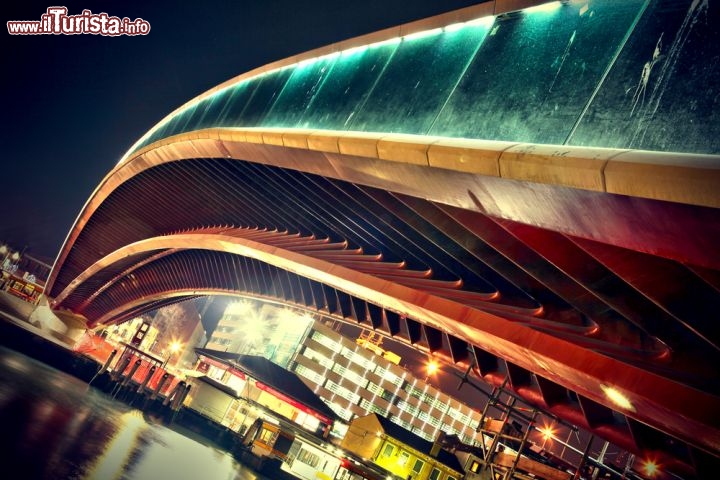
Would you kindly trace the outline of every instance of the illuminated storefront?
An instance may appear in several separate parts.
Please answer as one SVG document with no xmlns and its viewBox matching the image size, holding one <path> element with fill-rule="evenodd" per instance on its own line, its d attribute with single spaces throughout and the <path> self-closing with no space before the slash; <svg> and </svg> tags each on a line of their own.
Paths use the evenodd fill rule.
<svg viewBox="0 0 720 480">
<path fill-rule="evenodd" d="M 194 386 L 185 404 L 191 408 L 236 432 L 243 433 L 259 418 L 281 418 L 289 421 L 306 431 L 321 437 L 326 437 L 333 425 L 335 414 L 318 398 L 293 374 L 261 357 L 213 352 L 203 349 L 198 349 L 199 359 L 196 368 L 197 376 L 192 379 Z M 217 357 L 224 354 L 225 358 Z"/>
</svg>

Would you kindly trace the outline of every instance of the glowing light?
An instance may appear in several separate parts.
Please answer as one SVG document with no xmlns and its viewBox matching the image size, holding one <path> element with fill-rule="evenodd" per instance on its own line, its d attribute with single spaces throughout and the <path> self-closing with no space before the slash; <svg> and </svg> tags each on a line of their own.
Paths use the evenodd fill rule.
<svg viewBox="0 0 720 480">
<path fill-rule="evenodd" d="M 304 67 L 313 63 L 319 58 L 317 57 L 313 57 L 311 58 L 305 59 L 298 62 L 297 65 L 299 67 Z"/>
<path fill-rule="evenodd" d="M 444 31 L 448 32 L 452 32 L 457 31 L 465 27 L 467 23 L 461 22 L 449 25 L 444 27 Z"/>
<path fill-rule="evenodd" d="M 476 26 L 491 27 L 494 23 L 495 17 L 491 16 L 487 16 L 471 20 L 465 23 L 465 25 L 470 26 Z"/>
<path fill-rule="evenodd" d="M 228 314 L 241 315 L 245 315 L 250 313 L 254 310 L 254 306 L 252 302 L 245 300 L 241 300 L 243 301 L 235 302 L 231 303 L 226 309 L 226 315 Z"/>
<path fill-rule="evenodd" d="M 600 385 L 600 386 L 604 393 L 613 404 L 627 410 L 635 411 L 634 406 L 626 396 L 618 390 L 613 387 L 605 385 Z"/>
<path fill-rule="evenodd" d="M 429 361 L 426 367 L 428 376 L 435 374 L 438 371 L 439 367 L 438 363 L 435 361 Z"/>
<path fill-rule="evenodd" d="M 541 434 L 542 434 L 544 439 L 546 440 L 548 439 L 552 439 L 554 435 L 554 430 L 549 426 L 543 426 L 542 428 L 538 429 Z"/>
<path fill-rule="evenodd" d="M 172 353 L 176 353 L 180 351 L 181 350 L 183 345 L 181 342 L 177 341 L 172 341 L 169 346 L 169 348 Z"/>
<path fill-rule="evenodd" d="M 442 29 L 440 28 L 433 29 L 417 32 L 409 34 L 404 37 L 405 40 L 409 40 L 423 38 L 435 35 L 442 33 Z"/>
<path fill-rule="evenodd" d="M 660 468 L 656 461 L 652 459 L 644 459 L 641 469 L 646 476 L 653 478 L 660 473 Z"/>
<path fill-rule="evenodd" d="M 343 51 L 342 54 L 344 56 L 348 56 L 364 52 L 368 49 L 368 45 L 361 45 L 363 46 L 354 47 Z"/>
<path fill-rule="evenodd" d="M 336 51 L 331 53 L 318 57 L 318 60 L 328 60 L 336 57 L 340 55 L 342 53 L 338 51 Z"/>
<path fill-rule="evenodd" d="M 400 37 L 394 37 L 389 39 L 371 44 L 367 47 L 370 48 L 376 48 L 388 45 L 392 45 L 395 44 L 400 43 L 401 39 Z"/>
<path fill-rule="evenodd" d="M 546 13 L 554 11 L 561 6 L 560 0 L 551 2 L 531 7 L 525 9 L 524 12 L 529 13 L 545 12 Z"/>
</svg>

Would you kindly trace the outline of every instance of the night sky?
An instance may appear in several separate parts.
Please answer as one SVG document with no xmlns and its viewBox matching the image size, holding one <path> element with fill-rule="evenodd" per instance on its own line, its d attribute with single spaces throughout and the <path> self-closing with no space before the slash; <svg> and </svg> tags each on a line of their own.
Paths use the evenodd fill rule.
<svg viewBox="0 0 720 480">
<path fill-rule="evenodd" d="M 0 209 L 0 239 L 52 264 L 82 207 L 95 188 L 125 152 L 140 137 L 167 114 L 195 96 L 228 79 L 259 66 L 330 43 L 477 3 L 477 0 L 434 0 L 290 1 L 286 0 L 228 1 L 97 1 L 44 3 L 33 1 L 13 2 L 3 9 L 3 24 L 12 20 L 39 20 L 49 6 L 66 6 L 69 14 L 80 14 L 84 9 L 119 17 L 142 18 L 152 25 L 148 36 L 105 37 L 98 35 L 11 35 L 3 31 L 1 88 L 4 117 L 2 132 L 2 205 Z"/>
</svg>

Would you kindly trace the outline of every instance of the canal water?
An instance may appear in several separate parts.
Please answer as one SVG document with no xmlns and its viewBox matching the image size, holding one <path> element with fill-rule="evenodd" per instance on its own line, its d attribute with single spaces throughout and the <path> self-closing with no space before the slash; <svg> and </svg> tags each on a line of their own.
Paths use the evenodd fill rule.
<svg viewBox="0 0 720 480">
<path fill-rule="evenodd" d="M 155 422 L 141 412 L 117 401 L 77 379 L 21 354 L 0 346 L 0 470 L 0 477 L 8 479 L 139 480 L 220 480 L 266 480 L 237 461 L 232 456 L 202 439 Z"/>
</svg>

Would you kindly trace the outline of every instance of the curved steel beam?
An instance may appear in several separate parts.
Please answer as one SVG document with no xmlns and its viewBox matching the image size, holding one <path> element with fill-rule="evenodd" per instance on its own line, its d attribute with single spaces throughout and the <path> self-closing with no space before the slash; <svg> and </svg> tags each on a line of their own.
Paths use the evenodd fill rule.
<svg viewBox="0 0 720 480">
<path fill-rule="evenodd" d="M 199 158 L 228 158 L 277 166 L 423 198 L 442 204 L 476 211 L 589 239 L 663 256 L 702 267 L 720 268 L 720 258 L 706 255 L 720 242 L 720 188 L 720 156 L 675 154 L 592 148 L 538 145 L 378 133 L 265 129 L 209 129 L 170 137 L 142 149 L 107 175 L 85 205 L 68 236 L 54 265 L 61 266 L 86 223 L 107 197 L 119 186 L 145 170 L 167 162 Z M 646 192 L 647 184 L 630 175 L 621 182 L 613 180 L 624 187 L 610 190 L 605 171 L 621 171 L 633 164 L 642 169 L 655 182 L 664 179 L 660 186 Z M 664 230 L 660 225 L 675 225 L 684 235 L 680 244 L 675 233 Z M 52 291 L 59 269 L 53 268 L 47 290 Z M 639 218 L 625 218 L 620 212 L 633 208 Z M 596 216 L 590 220 L 577 211 L 591 209 Z M 639 231 L 632 228 L 639 220 L 648 227 Z M 627 196 L 640 197 L 628 204 Z"/>
</svg>

